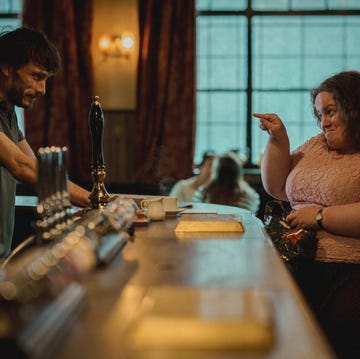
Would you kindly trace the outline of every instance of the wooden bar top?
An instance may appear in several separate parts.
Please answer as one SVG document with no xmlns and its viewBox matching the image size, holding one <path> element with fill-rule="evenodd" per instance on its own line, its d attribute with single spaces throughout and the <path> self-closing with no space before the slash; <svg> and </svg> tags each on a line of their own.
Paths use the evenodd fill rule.
<svg viewBox="0 0 360 359">
<path fill-rule="evenodd" d="M 86 305 L 56 349 L 53 358 L 104 358 L 108 359 L 135 358 L 249 358 L 248 352 L 226 350 L 205 352 L 196 350 L 174 352 L 143 350 L 136 355 L 126 349 L 130 324 L 137 318 L 148 294 L 165 291 L 174 302 L 165 306 L 175 313 L 182 311 L 180 301 L 176 295 L 177 291 L 184 294 L 188 289 L 192 293 L 205 293 L 209 290 L 219 298 L 231 298 L 232 291 L 238 293 L 251 287 L 264 294 L 269 299 L 274 321 L 274 342 L 270 349 L 250 356 L 258 358 L 288 359 L 302 358 L 306 359 L 335 358 L 313 316 L 263 228 L 261 221 L 248 211 L 233 207 L 198 204 L 194 204 L 194 208 L 215 211 L 224 214 L 240 214 L 245 231 L 241 233 L 209 233 L 205 236 L 178 238 L 173 230 L 181 217 L 168 217 L 163 221 L 149 223 L 149 225 L 136 227 L 134 237 L 112 261 L 106 266 L 98 268 L 80 282 L 87 292 Z M 204 310 L 202 300 L 197 297 L 199 309 Z M 174 326 L 169 326 L 169 331 L 176 331 L 176 321 Z M 189 306 L 195 305 L 189 298 Z M 212 306 L 211 311 L 221 309 Z"/>
<path fill-rule="evenodd" d="M 155 221 L 135 227 L 135 233 L 120 252 L 107 264 L 97 268 L 77 282 L 85 292 L 85 304 L 80 312 L 72 317 L 72 323 L 59 337 L 58 344 L 52 349 L 51 357 L 55 359 L 73 358 L 140 359 L 183 359 L 247 358 L 290 359 L 302 358 L 307 359 L 336 358 L 306 303 L 264 229 L 261 221 L 249 211 L 234 207 L 194 203 L 192 212 L 212 213 L 205 218 L 214 218 L 214 213 L 232 215 L 241 220 L 243 231 L 189 233 L 175 232 L 175 228 L 182 219 L 198 218 L 200 214 L 180 214 L 166 217 L 165 221 Z M 132 329 L 137 321 L 141 323 L 144 305 L 152 299 L 160 315 L 150 316 L 134 337 L 135 350 L 129 350 Z M 25 209 L 35 208 L 37 201 L 36 197 L 17 196 L 16 206 Z M 252 313 L 252 319 L 265 318 L 264 322 L 250 321 L 240 313 Z M 254 344 L 259 338 L 262 349 L 254 352 Z M 267 328 L 270 322 L 272 331 L 270 336 Z M 211 320 L 220 313 L 220 320 Z M 199 349 L 200 344 L 209 350 Z M 245 299 L 254 297 L 258 300 Z"/>
</svg>

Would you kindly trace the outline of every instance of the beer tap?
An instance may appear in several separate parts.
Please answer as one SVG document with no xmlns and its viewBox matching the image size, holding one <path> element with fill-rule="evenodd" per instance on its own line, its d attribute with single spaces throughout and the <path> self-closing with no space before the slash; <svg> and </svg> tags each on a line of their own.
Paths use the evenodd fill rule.
<svg viewBox="0 0 360 359">
<path fill-rule="evenodd" d="M 93 187 L 89 197 L 92 209 L 101 209 L 106 206 L 110 197 L 105 187 L 104 180 L 106 176 L 103 153 L 103 138 L 104 118 L 102 109 L 99 100 L 99 96 L 93 96 L 92 103 L 90 108 L 88 120 L 91 134 L 92 148 L 92 163 L 91 168 L 92 170 L 91 174 L 93 179 Z"/>
</svg>

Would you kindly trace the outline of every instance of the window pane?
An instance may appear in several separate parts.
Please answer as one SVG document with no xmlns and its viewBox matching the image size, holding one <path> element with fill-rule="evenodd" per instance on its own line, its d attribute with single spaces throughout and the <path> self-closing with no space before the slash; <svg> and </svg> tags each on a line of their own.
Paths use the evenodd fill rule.
<svg viewBox="0 0 360 359">
<path fill-rule="evenodd" d="M 288 0 L 252 0 L 252 6 L 254 10 L 288 10 Z"/>
<path fill-rule="evenodd" d="M 253 24 L 253 66 L 254 70 L 253 79 L 253 88 L 296 88 L 301 84 L 302 74 L 299 70 L 302 66 L 301 59 L 301 53 L 303 52 L 302 43 L 303 43 L 301 30 L 303 20 L 299 17 L 284 17 L 271 16 L 267 17 L 254 17 Z"/>
<path fill-rule="evenodd" d="M 253 20 L 253 30 L 254 50 L 254 54 L 259 53 L 268 56 L 278 55 L 280 53 L 284 54 L 284 48 L 286 48 L 286 53 L 290 55 L 299 55 L 301 52 L 301 35 L 300 30 L 303 22 L 302 17 L 296 16 L 289 17 L 277 16 L 272 16 L 262 17 L 256 16 Z"/>
<path fill-rule="evenodd" d="M 304 17 L 304 50 L 306 55 L 315 55 L 325 58 L 328 56 L 341 56 L 344 50 L 343 45 L 344 47 L 343 40 L 345 39 L 346 19 L 341 16 L 318 16 L 312 17 Z"/>
<path fill-rule="evenodd" d="M 200 125 L 197 127 L 196 144 L 196 154 L 194 159 L 195 163 L 200 163 L 202 155 L 204 151 L 213 149 L 216 150 L 216 153 L 221 154 L 234 149 L 238 149 L 240 155 L 245 157 L 247 153 L 246 146 L 246 137 L 242 137 L 242 133 L 238 131 L 237 126 L 230 126 L 227 124 L 222 125 L 214 125 L 210 127 L 204 127 Z M 206 133 L 206 136 L 203 134 Z"/>
<path fill-rule="evenodd" d="M 212 72 L 211 79 L 210 88 L 227 89 L 235 89 L 240 87 L 244 90 L 246 87 L 246 71 L 242 70 L 246 68 L 245 66 L 246 64 L 244 60 L 234 59 L 226 59 L 216 58 L 210 61 L 210 71 Z"/>
<path fill-rule="evenodd" d="M 212 149 L 219 153 L 227 151 L 233 148 L 246 148 L 246 111 L 247 61 L 247 32 L 246 20 L 244 16 L 202 16 L 197 18 L 197 110 L 198 108 L 197 119 L 195 161 L 199 161 L 205 150 Z"/>
<path fill-rule="evenodd" d="M 349 57 L 347 62 L 348 64 L 348 69 L 355 70 L 359 71 L 360 67 L 360 56 L 356 57 Z"/>
<path fill-rule="evenodd" d="M 253 41 L 254 87 L 263 89 L 302 88 L 311 88 L 316 83 L 335 72 L 351 68 L 357 63 L 357 58 L 349 54 L 358 55 L 360 51 L 359 47 L 354 46 L 360 33 L 360 17 L 330 16 L 275 17 L 269 16 L 265 18 L 255 16 L 253 26 Z"/>
<path fill-rule="evenodd" d="M 0 13 L 20 13 L 22 9 L 22 0 L 0 0 Z"/>
<path fill-rule="evenodd" d="M 253 112 L 262 113 L 277 113 L 286 126 L 290 140 L 291 149 L 294 149 L 301 144 L 308 138 L 317 134 L 320 130 L 312 113 L 310 95 L 308 91 L 295 91 L 287 92 L 283 91 L 269 92 L 262 92 L 254 91 L 253 96 Z M 260 155 L 264 149 L 268 139 L 268 134 L 259 129 L 259 120 L 253 117 L 252 122 L 252 137 L 253 147 L 252 162 L 257 163 Z"/>
<path fill-rule="evenodd" d="M 253 85 L 255 89 L 261 88 L 262 89 L 269 89 L 296 88 L 301 85 L 302 79 L 302 74 L 299 70 L 301 67 L 300 58 L 290 58 L 286 56 L 280 57 L 282 56 L 271 58 L 265 56 L 261 58 L 257 57 L 254 58 L 254 78 Z"/>
<path fill-rule="evenodd" d="M 359 0 L 252 0 L 252 6 L 254 10 L 322 10 L 345 9 L 360 9 L 360 4 Z"/>
<path fill-rule="evenodd" d="M 204 16 L 197 19 L 197 33 L 198 47 L 197 49 L 198 55 L 218 55 L 235 56 L 239 50 L 239 45 L 244 41 L 241 37 L 243 34 L 240 29 L 242 25 L 240 18 L 232 16 L 230 17 L 223 17 L 221 16 L 211 17 Z"/>
<path fill-rule="evenodd" d="M 199 10 L 204 10 L 202 11 L 209 10 L 242 10 L 246 9 L 247 5 L 247 0 L 196 0 L 196 8 Z"/>
<path fill-rule="evenodd" d="M 12 30 L 20 26 L 21 22 L 20 19 L 16 19 L 0 18 L 0 32 Z"/>
<path fill-rule="evenodd" d="M 358 9 L 360 8 L 360 4 L 359 0 L 328 0 L 330 10 L 331 9 Z"/>
<path fill-rule="evenodd" d="M 346 50 L 347 56 L 352 55 L 356 55 L 358 58 L 360 55 L 360 46 L 354 46 L 354 44 L 357 44 L 359 40 L 360 36 L 360 17 L 358 16 L 347 16 L 349 17 L 344 17 L 344 21 L 346 25 L 345 29 L 345 33 L 344 37 L 346 45 Z"/>
<path fill-rule="evenodd" d="M 216 89 L 223 88 L 230 88 L 235 89 L 240 88 L 245 89 L 247 81 L 246 72 L 242 70 L 247 67 L 247 59 L 246 54 L 247 42 L 245 17 L 238 17 L 231 16 L 225 17 L 221 16 L 211 17 L 203 16 L 198 18 L 197 25 L 197 86 L 199 89 L 210 88 Z"/>
<path fill-rule="evenodd" d="M 291 10 L 322 10 L 326 9 L 325 2 L 325 0 L 291 0 Z"/>
<path fill-rule="evenodd" d="M 209 93 L 207 92 L 198 92 L 197 97 L 197 107 L 198 111 L 197 116 L 196 143 L 196 147 L 195 162 L 200 160 L 203 152 L 209 149 L 212 149 L 219 153 L 227 151 L 234 148 L 240 148 L 240 151 L 245 154 L 246 150 L 246 92 L 214 92 Z"/>
</svg>

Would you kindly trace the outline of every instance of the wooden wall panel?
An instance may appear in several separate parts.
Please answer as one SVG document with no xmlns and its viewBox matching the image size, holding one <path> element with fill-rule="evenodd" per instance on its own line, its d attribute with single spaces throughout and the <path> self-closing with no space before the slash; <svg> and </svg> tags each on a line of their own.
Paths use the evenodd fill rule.
<svg viewBox="0 0 360 359">
<path fill-rule="evenodd" d="M 105 183 L 112 183 L 131 182 L 133 177 L 134 145 L 134 123 L 135 111 L 130 111 L 114 110 L 108 111 L 104 110 L 104 134 L 103 138 L 104 156 L 106 174 Z"/>
</svg>

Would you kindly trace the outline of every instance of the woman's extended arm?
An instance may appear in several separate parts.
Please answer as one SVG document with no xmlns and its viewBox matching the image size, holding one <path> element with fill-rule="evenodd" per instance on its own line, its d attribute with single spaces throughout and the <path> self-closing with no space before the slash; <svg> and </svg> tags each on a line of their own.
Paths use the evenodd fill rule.
<svg viewBox="0 0 360 359">
<path fill-rule="evenodd" d="M 260 128 L 269 133 L 269 139 L 265 149 L 261 167 L 261 171 L 262 181 L 265 189 L 272 197 L 282 200 L 287 200 L 285 189 L 286 180 L 290 171 L 290 145 L 286 129 L 279 117 L 275 114 L 262 114 L 254 113 L 253 116 L 260 119 Z"/>
</svg>

